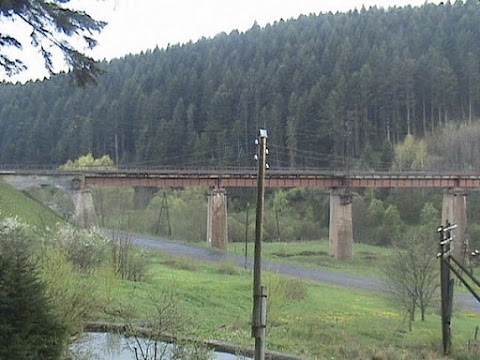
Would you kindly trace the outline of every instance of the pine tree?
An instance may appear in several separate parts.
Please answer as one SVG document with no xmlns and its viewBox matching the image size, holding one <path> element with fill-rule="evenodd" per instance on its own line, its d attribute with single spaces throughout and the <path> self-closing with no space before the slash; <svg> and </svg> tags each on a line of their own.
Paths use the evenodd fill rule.
<svg viewBox="0 0 480 360">
<path fill-rule="evenodd" d="M 40 279 L 32 258 L 31 245 L 32 239 L 22 227 L 10 227 L 3 223 L 0 232 L 0 359 L 30 359 L 34 360 L 51 359 L 59 359 L 63 351 L 66 340 L 66 329 L 52 311 L 52 307 L 46 295 L 46 285 Z"/>
<path fill-rule="evenodd" d="M 95 61 L 90 57 L 77 50 L 79 41 L 91 48 L 95 47 L 97 42 L 90 35 L 94 32 L 99 32 L 105 26 L 104 22 L 96 21 L 83 11 L 77 11 L 70 9 L 65 6 L 70 0 L 41 1 L 37 0 L 17 0 L 15 1 L 0 1 L 0 19 L 4 22 L 18 22 L 30 28 L 31 45 L 39 50 L 44 60 L 45 67 L 51 75 L 54 71 L 54 65 L 58 60 L 49 49 L 53 48 L 59 50 L 63 57 L 64 62 L 74 71 L 77 79 L 81 85 L 94 80 L 94 76 L 101 72 Z M 21 39 L 12 34 L 0 31 L 0 66 L 8 76 L 16 74 L 28 68 L 20 58 L 12 57 L 3 47 L 14 47 L 22 50 L 23 44 Z"/>
</svg>

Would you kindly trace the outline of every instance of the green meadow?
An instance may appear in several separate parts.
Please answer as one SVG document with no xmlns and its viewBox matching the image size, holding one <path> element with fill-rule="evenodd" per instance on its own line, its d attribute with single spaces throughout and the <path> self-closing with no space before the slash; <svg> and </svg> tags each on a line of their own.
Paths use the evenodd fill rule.
<svg viewBox="0 0 480 360">
<path fill-rule="evenodd" d="M 441 341 L 440 320 L 437 307 L 432 307 L 424 322 L 416 320 L 409 332 L 407 318 L 392 301 L 383 295 L 280 276 L 274 273 L 265 273 L 263 281 L 269 288 L 269 310 L 267 344 L 269 349 L 300 355 L 316 359 L 441 359 Z M 172 257 L 150 252 L 148 256 L 150 266 L 149 279 L 142 283 L 121 281 L 112 279 L 107 284 L 101 275 L 95 277 L 102 310 L 95 313 L 92 319 L 107 321 L 119 321 L 115 316 L 107 315 L 121 313 L 127 309 L 130 317 L 140 324 L 147 321 L 155 309 L 155 299 L 161 298 L 164 289 L 173 289 L 183 318 L 191 326 L 185 334 L 202 339 L 216 339 L 235 342 L 247 346 L 253 346 L 253 340 L 250 336 L 250 322 L 252 306 L 252 274 L 231 264 L 210 264 L 179 257 Z M 453 358 L 464 359 L 476 359 L 480 354 L 476 352 L 474 337 L 476 326 L 480 324 L 480 315 L 457 308 L 453 322 Z"/>
<path fill-rule="evenodd" d="M 264 259 L 278 263 L 282 263 L 300 265 L 307 267 L 348 273 L 354 275 L 363 275 L 377 278 L 383 276 L 382 270 L 388 265 L 388 259 L 394 252 L 393 248 L 375 246 L 367 244 L 354 243 L 354 255 L 353 259 L 339 262 L 333 259 L 329 254 L 329 246 L 328 241 L 324 240 L 320 241 L 284 242 L 264 242 L 262 245 L 262 251 Z M 245 252 L 245 243 L 230 243 L 228 249 L 229 252 L 239 256 L 244 256 Z M 254 243 L 250 242 L 247 245 L 247 255 L 253 257 L 254 247 Z"/>
</svg>

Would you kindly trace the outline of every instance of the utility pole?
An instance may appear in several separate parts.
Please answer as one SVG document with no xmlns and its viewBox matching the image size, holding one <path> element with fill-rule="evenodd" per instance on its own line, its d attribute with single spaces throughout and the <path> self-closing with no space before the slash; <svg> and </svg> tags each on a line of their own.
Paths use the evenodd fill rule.
<svg viewBox="0 0 480 360">
<path fill-rule="evenodd" d="M 245 246 L 244 250 L 245 264 L 245 270 L 247 269 L 248 251 L 248 239 L 249 221 L 249 210 L 250 204 L 251 203 L 247 202 L 246 212 L 245 227 Z"/>
<path fill-rule="evenodd" d="M 452 251 L 451 244 L 453 237 L 451 234 L 451 230 L 455 229 L 458 225 L 452 225 L 447 221 L 445 226 L 440 226 L 437 231 L 439 234 L 439 252 L 437 256 L 440 258 L 441 305 L 442 331 L 442 342 L 444 355 L 450 354 L 451 342 L 451 323 L 454 282 L 450 275 L 451 266 L 450 261 Z"/>
<path fill-rule="evenodd" d="M 267 131 L 260 128 L 259 135 L 259 139 L 255 142 L 258 146 L 258 155 L 254 158 L 258 159 L 258 177 L 257 198 L 256 219 L 255 238 L 254 261 L 253 298 L 252 335 L 255 339 L 255 360 L 265 360 L 266 329 L 266 311 L 267 289 L 261 284 L 262 278 L 262 258 L 261 258 L 263 234 L 263 218 L 264 206 L 265 184 L 265 174 L 267 167 L 266 159 L 267 149 L 266 145 L 267 135 Z"/>
<path fill-rule="evenodd" d="M 115 133 L 115 164 L 117 166 L 119 166 L 119 157 L 118 140 L 118 135 L 119 134 Z"/>
<path fill-rule="evenodd" d="M 346 175 L 346 185 L 345 194 L 350 196 L 350 182 L 351 184 L 350 175 L 351 170 L 352 150 L 351 137 L 352 133 L 351 128 L 351 120 L 353 112 L 348 110 L 347 117 L 344 123 L 344 150 L 343 148 L 344 154 L 344 163 Z"/>
<path fill-rule="evenodd" d="M 458 226 L 455 224 L 451 224 L 447 221 L 445 226 L 440 226 L 437 231 L 440 235 L 439 244 L 440 250 L 437 256 L 441 262 L 440 266 L 441 290 L 441 305 L 442 327 L 442 338 L 444 355 L 449 355 L 451 346 L 451 323 L 454 283 L 454 279 L 451 279 L 451 271 L 470 292 L 480 303 L 480 296 L 475 290 L 472 284 L 466 280 L 468 278 L 475 285 L 480 288 L 480 281 L 474 277 L 472 273 L 458 260 L 452 255 L 453 251 L 451 244 L 453 237 L 450 232 Z M 480 255 L 480 251 L 476 250 L 469 254 L 473 257 Z"/>
</svg>

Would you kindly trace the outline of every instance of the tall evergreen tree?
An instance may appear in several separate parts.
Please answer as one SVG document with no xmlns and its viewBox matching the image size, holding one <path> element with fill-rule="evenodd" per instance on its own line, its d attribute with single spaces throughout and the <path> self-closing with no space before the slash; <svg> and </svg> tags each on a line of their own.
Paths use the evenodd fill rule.
<svg viewBox="0 0 480 360">
<path fill-rule="evenodd" d="M 2 222 L 2 228 L 0 232 L 0 359 L 30 359 L 34 360 L 51 359 L 59 359 L 66 343 L 66 329 L 52 311 L 52 306 L 46 294 L 46 286 L 40 279 L 32 258 L 31 246 L 32 240 L 27 231 L 20 226 L 12 227 Z"/>
</svg>

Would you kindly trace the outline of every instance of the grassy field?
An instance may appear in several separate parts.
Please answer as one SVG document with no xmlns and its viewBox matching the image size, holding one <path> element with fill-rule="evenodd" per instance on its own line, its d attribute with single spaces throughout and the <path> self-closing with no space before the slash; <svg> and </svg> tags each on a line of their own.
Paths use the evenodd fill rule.
<svg viewBox="0 0 480 360">
<path fill-rule="evenodd" d="M 317 359 L 440 359 L 441 339 L 440 320 L 436 309 L 432 309 L 425 322 L 415 321 L 413 331 L 409 333 L 405 316 L 389 300 L 382 296 L 359 291 L 297 280 L 266 273 L 263 281 L 270 289 L 270 305 L 268 337 L 268 348 Z M 236 342 L 251 347 L 254 341 L 250 338 L 250 325 L 252 294 L 252 279 L 251 274 L 230 264 L 217 265 L 193 261 L 189 259 L 166 257 L 156 253 L 150 253 L 151 270 L 148 281 L 143 283 L 127 282 L 96 276 L 99 299 L 102 306 L 93 318 L 108 321 L 119 321 L 115 314 L 126 313 L 137 323 L 142 323 L 154 317 L 155 307 L 161 300 L 165 289 L 173 289 L 183 320 L 190 325 L 187 334 L 203 339 L 216 339 Z M 467 343 L 474 337 L 475 328 L 480 322 L 480 315 L 457 310 L 454 319 L 453 359 L 478 359 L 480 354 L 467 350 Z"/>
<path fill-rule="evenodd" d="M 382 276 L 383 270 L 388 263 L 389 256 L 393 254 L 393 248 L 380 247 L 364 244 L 354 244 L 354 256 L 352 260 L 338 262 L 329 255 L 329 246 L 328 241 L 309 241 L 307 242 L 294 242 L 282 243 L 264 242 L 262 248 L 262 252 L 265 259 L 276 262 L 295 264 L 313 268 L 325 269 L 335 271 L 344 272 L 355 275 L 363 275 L 377 278 Z M 228 250 L 230 253 L 243 256 L 245 251 L 245 243 L 230 243 Z M 249 256 L 253 257 L 254 243 L 248 243 L 248 252 Z"/>
</svg>

